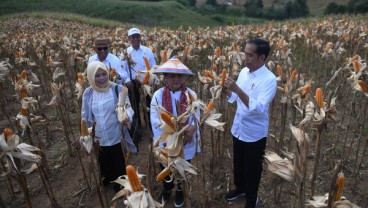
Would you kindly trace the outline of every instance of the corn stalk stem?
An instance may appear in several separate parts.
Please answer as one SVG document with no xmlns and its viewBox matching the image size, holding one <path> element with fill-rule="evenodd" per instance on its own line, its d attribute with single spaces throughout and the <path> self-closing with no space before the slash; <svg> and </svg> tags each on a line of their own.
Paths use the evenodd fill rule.
<svg viewBox="0 0 368 208">
<path fill-rule="evenodd" d="M 53 207 L 56 208 L 58 208 L 59 207 L 56 200 L 52 190 L 52 186 L 50 184 L 49 180 L 45 171 L 42 165 L 37 164 L 37 166 L 40 171 L 40 176 L 45 188 L 47 194 Z"/>
<path fill-rule="evenodd" d="M 17 178 L 20 185 L 23 191 L 25 199 L 26 199 L 27 205 L 28 208 L 32 208 L 32 204 L 30 198 L 29 191 L 26 179 L 24 175 L 20 173 L 18 175 L 17 173 Z"/>
<path fill-rule="evenodd" d="M 316 147 L 316 155 L 312 177 L 311 184 L 311 196 L 314 196 L 315 190 L 315 184 L 317 176 L 318 169 L 319 163 L 320 154 L 321 150 L 321 139 L 323 132 L 323 125 L 325 124 L 320 124 L 322 125 L 317 126 L 318 131 L 317 129 Z"/>
<path fill-rule="evenodd" d="M 80 162 L 84 178 L 85 181 L 89 190 L 91 190 L 91 186 L 86 174 L 86 171 L 84 165 L 82 161 L 81 155 L 79 149 L 76 149 L 79 162 Z"/>
<path fill-rule="evenodd" d="M 344 142 L 343 148 L 343 152 L 341 156 L 342 162 L 343 160 L 342 166 L 344 167 L 346 162 L 349 158 L 345 156 L 345 149 L 347 141 L 348 135 L 349 129 L 350 131 L 351 118 L 353 117 L 354 109 L 356 94 L 357 93 L 353 93 L 353 97 L 351 107 L 351 111 L 348 119 L 348 123 L 346 128 Z"/>
<path fill-rule="evenodd" d="M 62 109 L 59 103 L 58 105 L 57 103 L 56 107 L 57 113 L 62 123 L 64 133 L 66 142 L 67 142 L 68 152 L 68 153 L 71 157 L 72 153 L 72 149 L 70 139 L 68 128 L 66 121 L 66 117 L 65 119 L 63 111 Z"/>
</svg>

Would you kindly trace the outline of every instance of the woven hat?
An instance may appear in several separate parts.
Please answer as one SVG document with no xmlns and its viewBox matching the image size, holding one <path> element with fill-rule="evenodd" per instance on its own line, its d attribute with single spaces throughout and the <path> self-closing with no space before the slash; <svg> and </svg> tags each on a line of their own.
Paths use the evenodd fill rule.
<svg viewBox="0 0 368 208">
<path fill-rule="evenodd" d="M 95 45 L 93 46 L 100 45 L 110 45 L 110 40 L 109 38 L 105 38 L 99 37 L 95 39 L 93 44 Z"/>
<path fill-rule="evenodd" d="M 166 62 L 156 69 L 155 69 L 154 73 L 159 74 L 163 74 L 167 73 L 178 74 L 190 75 L 194 75 L 194 73 L 178 59 L 174 56 Z"/>
<path fill-rule="evenodd" d="M 129 36 L 130 36 L 134 34 L 139 34 L 140 35 L 141 34 L 139 29 L 137 28 L 131 28 L 130 30 L 129 28 L 128 35 Z"/>
</svg>

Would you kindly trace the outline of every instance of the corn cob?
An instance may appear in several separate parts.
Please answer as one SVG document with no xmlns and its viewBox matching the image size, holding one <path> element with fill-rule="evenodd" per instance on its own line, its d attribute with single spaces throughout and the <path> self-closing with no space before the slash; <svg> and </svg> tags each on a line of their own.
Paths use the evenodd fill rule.
<svg viewBox="0 0 368 208">
<path fill-rule="evenodd" d="M 113 67 L 111 70 L 111 77 L 115 77 L 116 75 L 116 71 Z"/>
<path fill-rule="evenodd" d="M 22 89 L 21 88 L 20 93 L 21 98 L 24 98 L 28 96 L 28 92 L 27 89 Z"/>
<path fill-rule="evenodd" d="M 200 40 L 199 43 L 199 47 L 202 48 L 203 46 L 203 40 Z"/>
<path fill-rule="evenodd" d="M 210 71 L 206 70 L 205 71 L 205 77 L 210 77 L 208 78 L 214 79 L 214 77 L 212 73 Z"/>
<path fill-rule="evenodd" d="M 84 120 L 82 120 L 81 123 L 81 136 L 88 136 L 88 131 L 87 122 Z"/>
<path fill-rule="evenodd" d="M 361 80 L 358 80 L 358 84 L 359 84 L 363 91 L 363 92 L 368 93 L 368 85 Z"/>
<path fill-rule="evenodd" d="M 214 102 L 212 99 L 208 104 L 206 108 L 206 111 L 212 111 L 210 110 L 214 109 Z"/>
<path fill-rule="evenodd" d="M 343 188 L 344 184 L 344 175 L 341 171 L 338 175 L 337 182 L 336 180 L 337 190 L 335 198 L 335 201 L 339 201 L 341 199 L 342 195 Z"/>
<path fill-rule="evenodd" d="M 239 48 L 237 42 L 234 42 L 234 51 L 238 52 L 239 50 Z"/>
<path fill-rule="evenodd" d="M 356 74 L 360 71 L 360 69 L 359 60 L 357 59 L 356 58 L 353 62 L 354 70 Z"/>
<path fill-rule="evenodd" d="M 82 73 L 78 73 L 78 79 L 77 81 L 81 86 L 83 83 L 84 78 Z"/>
<path fill-rule="evenodd" d="M 9 136 L 10 136 L 14 134 L 12 130 L 8 128 L 5 128 L 3 131 L 3 133 L 6 140 Z"/>
<path fill-rule="evenodd" d="M 217 47 L 215 51 L 215 54 L 216 58 L 220 57 L 221 53 L 221 51 L 220 47 Z"/>
<path fill-rule="evenodd" d="M 308 93 L 310 89 L 310 85 L 305 85 L 303 88 L 302 86 L 301 93 L 303 96 L 307 93 Z"/>
<path fill-rule="evenodd" d="M 134 167 L 130 165 L 127 165 L 126 168 L 126 173 L 128 177 L 129 182 L 132 188 L 133 192 L 139 192 L 144 190 L 140 180 L 136 171 Z"/>
<path fill-rule="evenodd" d="M 297 70 L 296 69 L 294 70 L 293 71 L 291 75 L 291 80 L 294 80 L 298 74 Z"/>
<path fill-rule="evenodd" d="M 27 77 L 27 73 L 25 69 L 24 68 L 21 74 L 21 77 L 24 79 L 28 78 Z"/>
<path fill-rule="evenodd" d="M 222 72 L 222 78 L 220 84 L 222 86 L 224 86 L 225 81 L 226 77 L 226 69 L 223 69 Z"/>
<path fill-rule="evenodd" d="M 315 98 L 317 103 L 320 108 L 324 108 L 323 95 L 323 93 L 321 89 L 319 88 L 316 89 Z"/>
<path fill-rule="evenodd" d="M 161 119 L 163 119 L 163 121 L 173 129 L 175 129 L 174 124 L 171 120 L 171 116 L 165 112 L 161 112 L 160 115 Z"/>
<path fill-rule="evenodd" d="M 280 77 L 282 76 L 282 67 L 279 65 L 277 65 L 277 71 Z"/>
<path fill-rule="evenodd" d="M 21 108 L 21 113 L 20 111 L 21 115 L 25 116 L 29 116 L 29 112 L 27 108 Z"/>
<path fill-rule="evenodd" d="M 288 92 L 288 84 L 284 84 L 283 90 L 283 94 L 286 96 Z"/>
<path fill-rule="evenodd" d="M 212 71 L 218 72 L 217 71 L 217 66 L 215 65 L 212 66 Z"/>
<path fill-rule="evenodd" d="M 163 64 L 164 63 L 168 60 L 167 56 L 167 52 L 168 51 L 164 50 L 163 50 L 162 54 L 163 52 L 162 59 Z"/>
<path fill-rule="evenodd" d="M 150 64 L 148 59 L 145 55 L 143 58 L 145 63 L 146 69 L 147 71 L 150 70 Z"/>
<path fill-rule="evenodd" d="M 157 175 L 156 180 L 158 182 L 162 181 L 163 180 L 172 172 L 170 168 L 168 167 L 167 167 Z"/>
<path fill-rule="evenodd" d="M 150 76 L 149 72 L 146 72 L 144 78 L 142 82 L 144 84 L 148 84 L 149 76 Z"/>
<path fill-rule="evenodd" d="M 188 44 L 185 48 L 185 55 L 189 55 L 189 47 Z"/>
<path fill-rule="evenodd" d="M 284 43 L 284 37 L 281 37 L 280 41 L 279 42 L 279 46 L 280 48 L 283 47 Z"/>
</svg>

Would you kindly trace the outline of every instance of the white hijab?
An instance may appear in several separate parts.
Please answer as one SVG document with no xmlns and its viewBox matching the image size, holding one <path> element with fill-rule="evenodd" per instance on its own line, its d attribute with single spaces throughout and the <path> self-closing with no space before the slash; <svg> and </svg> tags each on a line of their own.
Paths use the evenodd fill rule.
<svg viewBox="0 0 368 208">
<path fill-rule="evenodd" d="M 89 83 L 93 89 L 100 92 L 104 92 L 108 90 L 110 87 L 112 83 L 109 79 L 107 85 L 103 88 L 100 87 L 96 85 L 95 80 L 95 75 L 98 69 L 100 69 L 105 70 L 109 75 L 109 72 L 107 68 L 102 62 L 98 61 L 94 61 L 89 64 L 88 63 L 87 70 L 87 78 L 89 82 Z"/>
</svg>

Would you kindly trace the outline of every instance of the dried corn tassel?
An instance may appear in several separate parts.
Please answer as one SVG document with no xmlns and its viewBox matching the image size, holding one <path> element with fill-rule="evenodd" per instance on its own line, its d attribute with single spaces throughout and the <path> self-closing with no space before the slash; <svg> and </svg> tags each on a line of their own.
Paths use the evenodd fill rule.
<svg viewBox="0 0 368 208">
<path fill-rule="evenodd" d="M 317 103 L 320 108 L 324 108 L 323 95 L 323 93 L 321 89 L 319 88 L 317 88 L 316 91 L 315 98 Z"/>
<path fill-rule="evenodd" d="M 342 195 L 343 188 L 344 184 L 344 175 L 341 171 L 338 175 L 337 182 L 336 180 L 337 189 L 335 199 L 335 201 L 339 201 L 341 199 Z"/>
<path fill-rule="evenodd" d="M 149 72 L 146 72 L 144 78 L 142 82 L 144 84 L 148 84 L 148 81 L 150 76 Z"/>
<path fill-rule="evenodd" d="M 10 136 L 14 134 L 12 130 L 8 128 L 5 128 L 3 131 L 3 133 L 6 140 L 9 136 Z"/>
<path fill-rule="evenodd" d="M 172 172 L 170 168 L 168 167 L 167 167 L 157 175 L 156 180 L 158 182 L 162 181 L 163 180 Z"/>
<path fill-rule="evenodd" d="M 171 116 L 165 112 L 161 112 L 160 115 L 161 119 L 168 125 L 173 129 L 175 129 L 174 124 L 171 119 Z"/>
<path fill-rule="evenodd" d="M 277 65 L 277 71 L 280 77 L 282 76 L 282 67 L 279 65 Z"/>
<path fill-rule="evenodd" d="M 220 84 L 222 86 L 224 86 L 226 77 L 226 69 L 223 69 L 222 72 L 222 76 Z"/>
<path fill-rule="evenodd" d="M 359 60 L 358 59 L 354 59 L 353 63 L 354 69 L 354 70 L 356 74 L 359 73 L 360 69 Z"/>
<path fill-rule="evenodd" d="M 215 101 L 211 100 L 206 107 L 206 111 L 212 111 L 210 110 L 214 109 L 214 102 Z"/>
<path fill-rule="evenodd" d="M 221 51 L 220 47 L 217 47 L 215 51 L 215 54 L 216 58 L 220 57 L 221 53 Z"/>
<path fill-rule="evenodd" d="M 87 122 L 86 120 L 82 120 L 81 123 L 81 136 L 88 136 L 89 135 L 88 131 Z"/>
<path fill-rule="evenodd" d="M 147 71 L 150 70 L 150 64 L 148 58 L 145 56 L 143 57 L 146 68 Z"/>
<path fill-rule="evenodd" d="M 144 190 L 140 180 L 136 171 L 134 167 L 130 165 L 129 165 L 127 166 L 126 167 L 126 173 L 128 177 L 129 182 L 132 188 L 133 192 L 139 192 Z"/>
<path fill-rule="evenodd" d="M 368 93 L 368 85 L 361 80 L 358 80 L 358 84 L 359 84 L 363 91 L 363 92 Z"/>
</svg>

